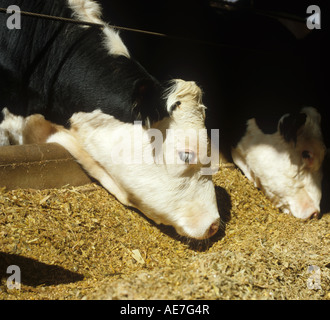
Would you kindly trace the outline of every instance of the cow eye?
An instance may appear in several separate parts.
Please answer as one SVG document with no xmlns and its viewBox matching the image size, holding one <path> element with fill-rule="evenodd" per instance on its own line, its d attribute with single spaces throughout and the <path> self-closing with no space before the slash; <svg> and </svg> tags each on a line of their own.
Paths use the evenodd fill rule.
<svg viewBox="0 0 330 320">
<path fill-rule="evenodd" d="M 178 101 L 176 102 L 170 107 L 169 114 L 171 115 L 175 109 L 181 105 L 181 103 L 182 102 Z"/>
<path fill-rule="evenodd" d="M 302 157 L 305 159 L 310 159 L 311 157 L 311 155 L 309 151 L 305 150 L 302 152 Z"/>
<path fill-rule="evenodd" d="M 180 151 L 178 152 L 180 160 L 188 164 L 190 164 L 194 162 L 195 158 L 195 153 L 192 151 Z"/>
</svg>

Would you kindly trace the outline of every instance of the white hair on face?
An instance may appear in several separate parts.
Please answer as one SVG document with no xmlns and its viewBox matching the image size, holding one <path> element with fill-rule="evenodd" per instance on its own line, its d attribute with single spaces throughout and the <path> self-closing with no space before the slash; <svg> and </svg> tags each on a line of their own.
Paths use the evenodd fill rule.
<svg viewBox="0 0 330 320">
<path fill-rule="evenodd" d="M 179 79 L 174 79 L 169 82 L 169 87 L 164 93 L 164 97 L 166 101 L 167 109 L 170 114 L 173 112 L 173 116 L 178 122 L 180 118 L 185 117 L 188 113 L 190 118 L 195 119 L 193 120 L 204 124 L 205 118 L 205 111 L 206 107 L 202 104 L 202 96 L 203 94 L 201 88 L 193 81 L 186 81 Z M 174 108 L 178 110 L 172 110 L 173 106 L 178 103 L 176 108 Z"/>
<path fill-rule="evenodd" d="M 105 46 L 111 55 L 121 55 L 125 56 L 129 58 L 130 56 L 127 48 L 120 38 L 119 33 L 102 20 L 102 11 L 101 7 L 99 3 L 93 0 L 67 0 L 69 6 L 74 13 L 73 16 L 79 20 L 93 23 L 100 24 L 104 26 L 103 30 L 105 37 L 103 42 Z"/>
</svg>

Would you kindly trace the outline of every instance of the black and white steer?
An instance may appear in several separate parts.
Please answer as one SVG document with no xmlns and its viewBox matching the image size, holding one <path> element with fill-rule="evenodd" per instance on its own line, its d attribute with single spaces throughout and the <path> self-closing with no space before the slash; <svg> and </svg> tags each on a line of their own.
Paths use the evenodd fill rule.
<svg viewBox="0 0 330 320">
<path fill-rule="evenodd" d="M 203 174 L 209 166 L 200 156 L 200 150 L 208 145 L 205 127 L 205 108 L 202 102 L 202 92 L 195 83 L 178 80 L 173 81 L 164 92 L 156 81 L 136 62 L 130 58 L 128 51 L 117 33 L 100 20 L 101 10 L 97 3 L 90 0 L 55 0 L 51 1 L 15 1 L 21 10 L 68 17 L 104 24 L 103 31 L 93 27 L 77 26 L 31 18 L 22 18 L 21 30 L 6 30 L 5 16 L 0 16 L 0 93 L 2 108 L 0 130 L 0 145 L 42 142 L 57 142 L 66 148 L 86 170 L 122 203 L 137 208 L 156 222 L 174 226 L 179 234 L 198 239 L 209 238 L 217 232 L 220 222 L 214 186 L 210 175 Z M 12 5 L 12 1 L 1 0 L 1 6 Z"/>
</svg>

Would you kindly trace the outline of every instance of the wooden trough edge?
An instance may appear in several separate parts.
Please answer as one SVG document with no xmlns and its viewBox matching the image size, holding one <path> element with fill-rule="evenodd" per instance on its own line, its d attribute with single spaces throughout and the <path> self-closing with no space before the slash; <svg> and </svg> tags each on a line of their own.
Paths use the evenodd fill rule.
<svg viewBox="0 0 330 320">
<path fill-rule="evenodd" d="M 4 186 L 7 190 L 22 189 L 43 189 L 60 188 L 67 185 L 74 186 L 81 186 L 93 182 L 92 180 L 66 149 L 55 143 L 39 144 L 7 146 L 0 147 L 0 188 Z"/>
</svg>

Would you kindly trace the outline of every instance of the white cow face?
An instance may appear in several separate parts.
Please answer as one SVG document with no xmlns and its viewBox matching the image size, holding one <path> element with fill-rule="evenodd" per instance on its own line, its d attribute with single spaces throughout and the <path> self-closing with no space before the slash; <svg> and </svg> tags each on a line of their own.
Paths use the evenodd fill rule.
<svg viewBox="0 0 330 320">
<path fill-rule="evenodd" d="M 301 113 L 305 119 L 304 123 L 297 129 L 295 140 L 287 141 L 282 131 L 283 123 L 288 115 L 283 116 L 279 123 L 279 128 L 277 132 L 273 134 L 264 134 L 257 126 L 255 119 L 250 119 L 247 123 L 247 130 L 245 135 L 238 144 L 232 151 L 233 160 L 243 172 L 257 187 L 261 188 L 270 199 L 280 208 L 285 212 L 290 212 L 296 217 L 303 219 L 319 214 L 320 210 L 322 170 L 322 163 L 324 158 L 325 150 L 320 129 L 320 116 L 314 108 L 309 107 L 302 109 Z"/>
<path fill-rule="evenodd" d="M 98 110 L 91 113 L 77 113 L 71 117 L 71 130 L 60 130 L 49 138 L 47 142 L 57 142 L 64 146 L 82 165 L 85 169 L 124 204 L 135 207 L 157 223 L 172 225 L 180 235 L 198 239 L 209 238 L 217 232 L 220 222 L 214 186 L 210 175 L 203 174 L 203 170 L 211 164 L 205 164 L 205 156 L 200 156 L 200 151 L 207 146 L 207 136 L 204 122 L 205 118 L 204 107 L 201 102 L 201 92 L 195 83 L 176 80 L 166 95 L 167 106 L 171 116 L 157 123 L 151 128 L 146 128 L 139 124 L 122 123 L 111 116 L 105 114 Z"/>
</svg>

